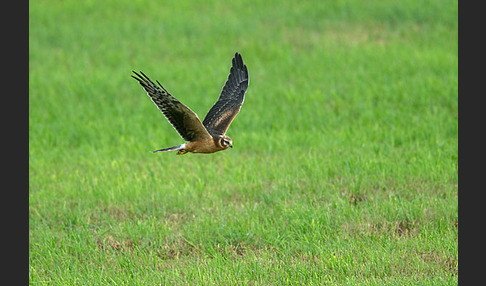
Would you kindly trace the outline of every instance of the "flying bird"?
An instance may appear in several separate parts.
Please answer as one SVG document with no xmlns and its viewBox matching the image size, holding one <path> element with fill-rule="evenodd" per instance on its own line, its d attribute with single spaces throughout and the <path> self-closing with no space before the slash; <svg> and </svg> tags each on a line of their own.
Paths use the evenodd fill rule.
<svg viewBox="0 0 486 286">
<path fill-rule="evenodd" d="M 132 77 L 136 79 L 145 90 L 150 98 L 184 140 L 188 142 L 173 147 L 152 151 L 159 152 L 178 151 L 176 155 L 182 155 L 189 152 L 194 153 L 212 153 L 224 150 L 233 146 L 232 139 L 225 135 L 228 128 L 235 117 L 240 111 L 249 82 L 248 70 L 239 53 L 235 53 L 230 70 L 230 73 L 218 99 L 206 115 L 202 123 L 195 112 L 168 93 L 166 89 L 157 81 L 158 86 L 142 72 L 138 73 L 134 71 Z"/>
</svg>

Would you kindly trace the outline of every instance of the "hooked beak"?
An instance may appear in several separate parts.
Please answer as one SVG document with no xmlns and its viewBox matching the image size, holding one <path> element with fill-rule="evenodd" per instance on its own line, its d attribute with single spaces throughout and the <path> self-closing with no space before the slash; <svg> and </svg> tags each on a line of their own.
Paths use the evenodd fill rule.
<svg viewBox="0 0 486 286">
<path fill-rule="evenodd" d="M 230 148 L 233 148 L 233 145 L 229 145 Z"/>
</svg>

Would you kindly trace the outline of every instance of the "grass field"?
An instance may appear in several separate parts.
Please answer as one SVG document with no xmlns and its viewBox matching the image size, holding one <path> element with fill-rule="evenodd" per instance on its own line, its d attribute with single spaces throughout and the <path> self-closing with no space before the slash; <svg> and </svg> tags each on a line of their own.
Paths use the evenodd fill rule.
<svg viewBox="0 0 486 286">
<path fill-rule="evenodd" d="M 29 1 L 29 281 L 31 285 L 447 285 L 456 285 L 458 280 L 458 162 L 458 16 L 457 1 L 125 1 L 38 1 Z M 149 151 L 184 143 L 130 75 L 132 70 L 143 71 L 203 118 L 220 93 L 236 51 L 240 52 L 249 69 L 250 83 L 243 107 L 228 131 L 235 148 L 210 155 L 159 153 Z"/>
</svg>

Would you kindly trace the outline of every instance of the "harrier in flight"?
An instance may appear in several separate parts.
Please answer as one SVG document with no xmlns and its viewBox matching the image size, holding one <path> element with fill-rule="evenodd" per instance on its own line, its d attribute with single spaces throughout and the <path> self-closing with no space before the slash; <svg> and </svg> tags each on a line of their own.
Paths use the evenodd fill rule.
<svg viewBox="0 0 486 286">
<path fill-rule="evenodd" d="M 150 98 L 184 140 L 189 142 L 176 146 L 154 151 L 156 152 L 178 151 L 176 155 L 182 155 L 189 152 L 196 153 L 212 153 L 232 147 L 232 139 L 225 135 L 228 128 L 235 117 L 240 111 L 249 82 L 248 70 L 239 53 L 235 53 L 228 78 L 217 101 L 209 111 L 202 122 L 197 115 L 192 110 L 168 93 L 166 89 L 157 81 L 158 86 L 153 82 L 142 72 L 138 73 L 134 71 L 132 77 L 136 79 L 145 90 Z"/>
</svg>

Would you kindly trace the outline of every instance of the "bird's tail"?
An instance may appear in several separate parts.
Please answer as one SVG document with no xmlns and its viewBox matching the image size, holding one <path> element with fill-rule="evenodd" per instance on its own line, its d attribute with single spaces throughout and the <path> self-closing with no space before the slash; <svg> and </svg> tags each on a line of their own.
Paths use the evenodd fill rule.
<svg viewBox="0 0 486 286">
<path fill-rule="evenodd" d="M 186 153 L 189 151 L 184 150 L 185 144 L 182 144 L 180 145 L 168 148 L 152 151 L 153 153 L 160 152 L 178 151 L 180 151 L 176 154 L 181 155 Z"/>
</svg>

